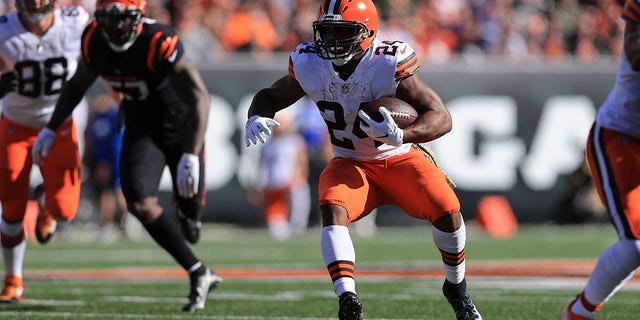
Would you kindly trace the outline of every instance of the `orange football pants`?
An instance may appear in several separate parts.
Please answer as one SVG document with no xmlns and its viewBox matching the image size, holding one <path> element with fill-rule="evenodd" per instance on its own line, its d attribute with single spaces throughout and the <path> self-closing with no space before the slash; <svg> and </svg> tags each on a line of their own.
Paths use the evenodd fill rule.
<svg viewBox="0 0 640 320">
<path fill-rule="evenodd" d="M 319 200 L 321 205 L 331 204 L 345 207 L 351 222 L 355 221 L 367 215 L 374 209 L 383 205 L 396 205 L 412 217 L 432 222 L 441 217 L 460 211 L 460 203 L 453 189 L 448 185 L 445 174 L 435 165 L 427 159 L 421 151 L 412 148 L 408 153 L 380 160 L 362 161 L 340 158 L 336 158 L 330 161 L 321 174 L 319 185 Z"/>
<path fill-rule="evenodd" d="M 2 117 L 0 121 L 0 199 L 3 211 L 2 216 L 6 221 L 15 222 L 23 220 L 29 196 L 29 186 L 32 164 L 31 150 L 40 130 L 20 125 Z M 78 147 L 78 139 L 74 122 L 72 118 L 65 123 L 57 130 L 54 142 L 40 169 L 43 179 L 46 207 L 52 216 L 65 220 L 70 220 L 75 217 L 79 203 L 81 182 L 80 177 L 80 157 Z"/>
<path fill-rule="evenodd" d="M 604 128 L 595 122 L 590 131 L 586 148 L 586 156 L 595 186 L 602 201 L 611 216 L 611 220 L 621 238 L 634 239 L 640 239 L 640 180 L 640 138 L 635 137 Z"/>
</svg>

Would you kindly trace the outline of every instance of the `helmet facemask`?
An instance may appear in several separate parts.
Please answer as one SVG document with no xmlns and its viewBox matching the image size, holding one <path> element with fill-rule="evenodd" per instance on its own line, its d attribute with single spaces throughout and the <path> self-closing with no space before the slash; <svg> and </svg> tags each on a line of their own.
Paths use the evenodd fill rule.
<svg viewBox="0 0 640 320">
<path fill-rule="evenodd" d="M 106 9 L 100 8 L 96 10 L 95 17 L 103 35 L 107 41 L 111 49 L 117 52 L 123 52 L 130 48 L 138 37 L 140 24 L 143 15 L 140 10 L 130 10 L 132 9 L 123 10 L 117 6 L 112 6 Z"/>
<path fill-rule="evenodd" d="M 323 16 L 321 20 L 313 22 L 314 40 L 315 45 L 318 49 L 317 53 L 322 59 L 331 60 L 334 65 L 341 66 L 349 62 L 356 56 L 364 51 L 363 44 L 371 35 L 366 25 L 360 22 L 340 20 L 340 17 L 334 18 L 327 16 Z"/>
<path fill-rule="evenodd" d="M 42 4 L 40 9 L 38 9 L 35 1 L 16 0 L 16 4 L 19 14 L 24 17 L 28 20 L 33 23 L 38 23 L 45 19 L 53 10 L 55 5 L 55 0 L 42 1 L 46 4 Z"/>
</svg>

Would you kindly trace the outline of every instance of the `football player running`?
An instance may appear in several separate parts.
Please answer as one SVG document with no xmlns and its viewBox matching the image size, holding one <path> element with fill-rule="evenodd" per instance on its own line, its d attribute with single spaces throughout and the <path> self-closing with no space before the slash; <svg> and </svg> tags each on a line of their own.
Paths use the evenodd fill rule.
<svg viewBox="0 0 640 320">
<path fill-rule="evenodd" d="M 55 0 L 16 0 L 17 11 L 0 17 L 0 104 L 2 111 L 0 122 L 0 201 L 2 205 L 2 221 L 0 225 L 0 239 L 5 273 L 4 284 L 0 297 L 0 302 L 21 302 L 24 298 L 22 270 L 26 247 L 25 235 L 22 224 L 29 196 L 30 175 L 33 164 L 30 152 L 39 130 L 45 126 L 51 117 L 62 87 L 76 70 L 80 53 L 80 36 L 91 17 L 81 6 L 58 7 Z M 50 157 L 46 163 L 39 163 L 44 185 L 37 188 L 39 212 L 36 222 L 35 234 L 38 241 L 43 244 L 51 240 L 57 229 L 56 218 L 60 221 L 70 221 L 75 217 L 79 203 L 81 182 L 79 178 L 80 162 L 76 126 L 72 117 L 66 117 L 60 121 L 56 142 L 50 145 Z"/>
<path fill-rule="evenodd" d="M 94 20 L 82 33 L 82 56 L 75 74 L 64 87 L 49 123 L 40 131 L 32 153 L 35 163 L 48 163 L 50 148 L 57 143 L 56 134 L 97 77 L 101 76 L 114 90 L 122 95 L 121 110 L 124 114 L 125 125 L 120 160 L 120 180 L 128 211 L 139 219 L 152 238 L 188 272 L 191 286 L 188 301 L 182 310 L 190 312 L 204 308 L 208 292 L 222 280 L 213 270 L 205 266 L 194 254 L 185 241 L 197 242 L 200 230 L 200 215 L 205 194 L 203 155 L 204 136 L 207 126 L 210 101 L 209 94 L 196 68 L 186 56 L 179 36 L 173 28 L 144 17 L 146 0 L 97 0 Z M 169 167 L 172 177 L 178 215 L 183 231 L 175 223 L 174 217 L 166 212 L 158 203 L 158 186 L 165 165 Z"/>
<path fill-rule="evenodd" d="M 248 112 L 245 140 L 247 146 L 267 141 L 277 123 L 273 118 L 276 112 L 289 106 L 306 95 L 315 102 L 327 125 L 335 158 L 328 163 L 320 176 L 319 195 L 322 217 L 321 251 L 339 302 L 338 319 L 363 319 L 363 306 L 357 294 L 354 277 L 355 251 L 347 226 L 381 205 L 390 204 L 396 205 L 413 217 L 431 222 L 433 240 L 441 253 L 446 275 L 442 291 L 453 308 L 457 319 L 482 319 L 466 290 L 465 271 L 465 249 L 466 233 L 459 202 L 445 175 L 435 164 L 426 149 L 417 144 L 435 140 L 452 129 L 450 114 L 437 94 L 419 78 L 417 72 L 420 66 L 417 56 L 409 44 L 398 41 L 381 41 L 378 37 L 378 14 L 372 0 L 322 0 L 317 20 L 313 24 L 314 42 L 301 44 L 292 52 L 289 61 L 288 75 L 277 80 L 271 87 L 260 90 L 254 97 Z M 365 103 L 384 96 L 395 96 L 411 104 L 421 114 L 415 123 L 401 130 L 392 119 L 386 108 L 379 108 L 385 118 L 380 122 L 373 121 L 359 107 Z"/>
<path fill-rule="evenodd" d="M 607 209 L 618 235 L 618 241 L 613 244 L 602 252 L 583 290 L 561 313 L 561 320 L 579 320 L 594 319 L 600 309 L 633 275 L 640 264 L 640 193 L 637 187 L 640 183 L 640 0 L 627 0 L 622 13 L 622 18 L 625 22 L 623 51 L 614 86 L 604 103 L 599 109 L 588 137 L 586 148 L 586 158 L 600 198 Z M 628 315 L 633 318 L 637 316 Z"/>
</svg>

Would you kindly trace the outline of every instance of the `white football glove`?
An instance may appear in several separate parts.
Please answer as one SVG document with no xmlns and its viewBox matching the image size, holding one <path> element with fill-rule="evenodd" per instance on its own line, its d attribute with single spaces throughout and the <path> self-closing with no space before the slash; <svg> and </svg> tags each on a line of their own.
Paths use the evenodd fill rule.
<svg viewBox="0 0 640 320">
<path fill-rule="evenodd" d="M 183 153 L 178 164 L 177 171 L 177 178 L 178 194 L 183 198 L 191 198 L 198 193 L 199 177 L 199 157 L 196 155 L 188 153 Z"/>
<path fill-rule="evenodd" d="M 360 124 L 360 128 L 370 137 L 376 140 L 395 146 L 399 146 L 403 144 L 403 139 L 404 131 L 396 123 L 393 119 L 388 109 L 383 106 L 378 109 L 384 118 L 380 123 L 374 120 L 366 113 L 362 109 L 358 113 L 359 117 L 364 121 Z"/>
<path fill-rule="evenodd" d="M 247 147 L 252 144 L 257 144 L 258 140 L 259 142 L 266 143 L 268 136 L 272 134 L 271 127 L 276 127 L 281 125 L 273 119 L 256 115 L 255 115 L 250 118 L 246 121 L 245 142 Z"/>
<path fill-rule="evenodd" d="M 42 165 L 44 157 L 46 157 L 54 141 L 55 137 L 55 132 L 49 128 L 45 127 L 39 133 L 34 143 L 32 150 L 32 162 L 38 165 Z"/>
</svg>

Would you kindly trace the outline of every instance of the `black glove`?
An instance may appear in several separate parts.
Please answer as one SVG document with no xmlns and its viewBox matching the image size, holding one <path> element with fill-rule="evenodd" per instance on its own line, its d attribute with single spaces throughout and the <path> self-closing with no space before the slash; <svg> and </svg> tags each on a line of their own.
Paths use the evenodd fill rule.
<svg viewBox="0 0 640 320">
<path fill-rule="evenodd" d="M 0 98 L 1 98 L 7 93 L 15 91 L 17 86 L 17 76 L 15 71 L 6 71 L 8 72 L 3 72 L 0 77 Z"/>
</svg>

